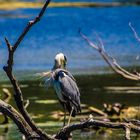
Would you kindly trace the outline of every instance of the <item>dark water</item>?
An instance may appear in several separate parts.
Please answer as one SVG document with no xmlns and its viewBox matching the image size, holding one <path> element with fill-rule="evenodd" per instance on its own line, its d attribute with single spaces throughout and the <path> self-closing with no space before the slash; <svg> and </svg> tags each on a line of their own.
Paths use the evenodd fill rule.
<svg viewBox="0 0 140 140">
<path fill-rule="evenodd" d="M 101 109 L 104 102 L 109 103 L 119 102 L 131 106 L 138 106 L 140 102 L 139 87 L 139 83 L 137 82 L 126 80 L 118 76 L 107 74 L 112 72 L 96 51 L 89 47 L 80 36 L 78 32 L 79 27 L 91 40 L 96 41 L 96 34 L 98 34 L 103 40 L 106 50 L 117 59 L 122 66 L 128 66 L 129 70 L 139 65 L 139 58 L 137 61 L 136 58 L 140 52 L 140 45 L 134 37 L 132 32 L 128 25 L 130 21 L 140 35 L 140 8 L 136 6 L 129 6 L 127 7 L 105 8 L 49 8 L 40 22 L 32 28 L 16 52 L 14 69 L 19 80 L 24 94 L 24 99 L 29 99 L 30 103 L 28 110 L 39 126 L 43 128 L 47 132 L 52 134 L 58 131 L 58 130 L 62 125 L 62 120 L 51 118 L 52 111 L 56 111 L 61 110 L 61 106 L 56 101 L 57 99 L 52 88 L 46 91 L 44 87 L 40 86 L 40 82 L 34 75 L 35 73 L 52 68 L 54 55 L 58 52 L 64 52 L 68 58 L 68 69 L 74 73 L 80 75 L 76 77 L 81 93 L 81 102 L 90 106 L 94 106 Z M 7 50 L 4 41 L 6 35 L 12 44 L 15 41 L 29 19 L 33 19 L 39 11 L 39 9 L 18 9 L 11 11 L 0 11 L 0 66 L 1 70 L 6 61 L 7 55 Z M 94 139 L 113 140 L 123 139 L 123 132 L 109 134 L 107 133 L 103 135 L 97 135 L 93 132 L 87 133 L 81 133 L 77 131 L 73 134 L 74 139 L 90 140 Z M 0 126 L 1 140 L 2 136 L 5 140 L 16 140 L 20 139 L 20 136 L 12 122 L 7 126 Z M 2 94 L 2 88 L 5 87 L 12 91 L 12 89 L 7 81 L 6 77 L 2 71 L 0 73 L 0 91 Z M 12 98 L 9 103 L 15 105 Z M 135 139 L 136 135 L 133 135 L 133 139 Z M 80 76 L 81 72 L 85 75 Z M 99 74 L 97 75 L 91 75 L 89 74 Z M 7 130 L 7 133 L 3 132 Z"/>
<path fill-rule="evenodd" d="M 123 104 L 125 104 L 129 106 L 138 106 L 140 102 L 139 96 L 140 96 L 138 91 L 139 89 L 139 83 L 137 82 L 126 80 L 115 75 L 84 75 L 82 76 L 75 76 L 77 80 L 77 82 L 81 92 L 81 100 L 82 104 L 85 104 L 89 106 L 94 106 L 94 107 L 102 109 L 103 107 L 103 103 L 110 103 L 119 102 Z M 28 110 L 30 114 L 37 124 L 47 132 L 50 134 L 53 134 L 57 132 L 62 125 L 62 123 L 63 117 L 53 118 L 52 115 L 54 111 L 58 111 L 62 110 L 63 112 L 62 108 L 58 102 L 56 102 L 57 100 L 56 96 L 51 88 L 47 91 L 46 90 L 44 86 L 40 86 L 41 81 L 37 81 L 36 80 L 32 81 L 20 81 L 20 84 L 22 88 L 23 94 L 25 100 L 28 99 L 30 100 L 30 104 L 28 108 Z M 114 130 L 113 133 L 96 134 L 92 131 L 88 133 L 86 132 L 82 133 L 79 131 L 74 132 L 73 137 L 76 140 L 83 139 L 94 140 L 92 139 L 98 140 L 99 138 L 104 140 L 109 139 L 107 140 L 112 140 L 123 139 L 124 134 L 122 132 Z M 5 134 L 3 136 L 5 140 L 15 140 L 20 138 L 20 134 L 17 135 L 17 129 L 13 124 L 11 121 L 10 124 L 5 126 L 0 126 L 1 134 Z M 7 82 L 1 82 L 0 85 L 0 92 L 2 93 L 1 89 L 5 87 L 6 88 L 8 88 L 12 93 L 12 88 L 11 88 L 9 83 Z M 15 105 L 14 102 L 13 97 L 10 101 L 11 105 Z M 74 118 L 72 122 L 73 122 L 77 120 L 78 122 L 78 118 Z M 8 129 L 8 133 L 4 133 L 4 132 L 6 128 Z M 135 139 L 136 135 L 132 135 L 132 138 Z"/>
</svg>

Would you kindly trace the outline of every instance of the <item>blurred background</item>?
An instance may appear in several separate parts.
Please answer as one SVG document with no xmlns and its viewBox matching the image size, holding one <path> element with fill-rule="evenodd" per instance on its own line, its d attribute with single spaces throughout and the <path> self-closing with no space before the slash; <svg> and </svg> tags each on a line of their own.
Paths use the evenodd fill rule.
<svg viewBox="0 0 140 140">
<path fill-rule="evenodd" d="M 111 7 L 103 7 L 105 6 L 97 7 L 72 7 L 70 3 L 68 7 L 62 6 L 67 2 L 72 2 L 76 0 L 62 1 L 62 2 L 60 7 L 56 7 L 56 4 L 54 4 L 49 8 L 40 22 L 36 25 L 32 29 L 25 38 L 17 52 L 15 58 L 15 70 L 47 70 L 51 68 L 54 61 L 54 56 L 59 52 L 63 52 L 68 58 L 68 67 L 72 72 L 77 73 L 92 73 L 96 74 L 99 73 L 110 72 L 107 65 L 103 61 L 98 53 L 86 44 L 79 34 L 79 29 L 90 38 L 93 42 L 97 43 L 97 39 L 98 35 L 101 38 L 108 53 L 116 58 L 121 65 L 126 67 L 131 66 L 134 68 L 135 66 L 139 65 L 139 52 L 140 44 L 135 38 L 132 31 L 129 26 L 130 21 L 139 35 L 140 25 L 139 27 L 140 20 L 139 9 L 140 11 L 139 5 L 134 5 L 138 2 L 130 1 L 130 5 L 126 4 L 121 6 Z M 1 3 L 0 9 L 4 8 L 0 12 L 0 65 L 1 69 L 6 62 L 7 54 L 7 49 L 5 45 L 4 38 L 6 35 L 12 44 L 16 40 L 18 36 L 23 30 L 23 29 L 27 23 L 27 21 L 32 19 L 36 16 L 39 11 L 39 9 L 42 5 L 42 0 L 34 1 L 29 5 L 29 1 L 20 3 L 17 3 L 21 1 L 16 1 L 8 0 L 7 6 L 5 0 Z M 109 3 L 109 0 L 101 1 L 97 0 L 96 3 Z M 89 4 L 96 1 L 82 1 Z M 110 2 L 116 2 L 111 0 L 110 0 Z M 5 5 L 1 4 L 5 2 Z"/>
<path fill-rule="evenodd" d="M 44 86 L 44 81 L 39 79 L 35 75 L 36 73 L 49 70 L 52 68 L 54 61 L 54 57 L 58 52 L 62 52 L 68 57 L 68 68 L 75 76 L 81 92 L 81 102 L 89 106 L 94 106 L 101 109 L 104 102 L 105 103 L 113 103 L 117 102 L 131 106 L 139 106 L 140 99 L 139 90 L 139 82 L 132 81 L 124 79 L 112 73 L 112 71 L 100 56 L 97 51 L 87 45 L 87 43 L 83 40 L 79 34 L 79 28 L 91 40 L 96 44 L 98 36 L 102 39 L 106 51 L 117 60 L 120 65 L 130 71 L 139 70 L 140 62 L 139 58 L 140 52 L 140 42 L 135 38 L 133 33 L 129 26 L 130 21 L 140 37 L 140 0 L 62 0 L 53 0 L 40 22 L 35 25 L 29 32 L 20 45 L 15 54 L 14 69 L 17 78 L 20 82 L 24 94 L 24 98 L 31 100 L 28 109 L 35 121 L 37 121 L 39 126 L 46 129 L 47 132 L 54 133 L 62 124 L 58 122 L 59 118 L 55 119 L 51 117 L 53 111 L 62 111 L 61 105 L 60 108 L 53 90 L 50 88 L 47 92 Z M 7 60 L 7 48 L 4 39 L 6 36 L 12 44 L 16 41 L 17 37 L 21 34 L 28 21 L 33 19 L 39 12 L 44 0 L 0 0 L 0 90 L 2 94 L 2 88 L 7 88 L 13 93 L 12 88 L 5 74 L 2 69 Z M 94 133 L 79 134 L 79 132 L 76 132 L 75 139 L 101 139 L 116 140 L 121 139 L 123 134 L 119 132 L 115 135 L 107 135 L 95 136 Z M 1 137 L 5 140 L 13 140 L 21 138 L 16 134 L 17 132 L 16 127 L 11 123 L 6 130 L 0 125 Z M 82 2 L 86 3 L 86 6 L 81 6 Z M 14 105 L 13 98 L 9 102 Z M 78 4 L 73 7 L 74 1 Z M 135 135 L 133 137 L 135 140 Z"/>
</svg>

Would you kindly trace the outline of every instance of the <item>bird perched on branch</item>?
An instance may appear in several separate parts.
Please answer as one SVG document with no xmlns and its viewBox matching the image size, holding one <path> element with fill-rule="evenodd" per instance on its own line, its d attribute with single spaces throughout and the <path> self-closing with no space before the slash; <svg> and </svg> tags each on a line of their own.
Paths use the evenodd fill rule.
<svg viewBox="0 0 140 140">
<path fill-rule="evenodd" d="M 68 125 L 69 125 L 71 117 L 71 116 L 74 117 L 80 112 L 81 112 L 80 101 L 80 93 L 76 83 L 76 81 L 70 72 L 66 70 L 66 66 L 67 60 L 66 56 L 62 53 L 58 53 L 55 57 L 54 65 L 51 71 L 50 72 L 42 73 L 43 78 L 44 77 L 48 77 L 49 75 L 49 78 L 46 78 L 46 79 L 45 83 L 46 87 L 53 86 L 54 88 L 59 101 L 63 107 L 64 109 L 65 114 L 64 117 L 64 127 L 65 125 L 66 114 L 66 110 L 69 112 L 70 116 L 68 121 Z"/>
</svg>

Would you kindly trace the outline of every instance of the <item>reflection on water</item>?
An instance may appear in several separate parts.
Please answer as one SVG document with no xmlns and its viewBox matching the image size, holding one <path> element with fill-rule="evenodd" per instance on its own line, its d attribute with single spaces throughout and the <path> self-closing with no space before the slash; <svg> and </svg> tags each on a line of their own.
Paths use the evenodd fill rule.
<svg viewBox="0 0 140 140">
<path fill-rule="evenodd" d="M 125 104 L 129 106 L 138 106 L 140 102 L 139 95 L 139 94 L 135 92 L 135 91 L 139 89 L 139 83 L 133 81 L 127 80 L 115 75 L 84 75 L 80 76 L 76 76 L 77 82 L 81 92 L 81 100 L 82 104 L 85 104 L 99 108 L 103 108 L 103 103 L 112 103 L 119 102 L 123 104 Z M 58 130 L 62 125 L 63 117 L 56 117 L 52 118 L 52 113 L 58 111 L 60 112 L 63 111 L 60 105 L 57 101 L 56 95 L 54 94 L 54 90 L 50 88 L 47 92 L 44 86 L 40 86 L 40 79 L 39 81 L 33 80 L 35 81 L 21 81 L 20 83 L 22 88 L 24 99 L 29 99 L 30 103 L 28 107 L 28 111 L 29 111 L 32 117 L 38 125 L 47 131 L 47 132 L 52 134 L 58 131 Z M 88 140 L 96 139 L 98 140 L 99 138 L 104 140 L 106 139 L 110 140 L 119 139 L 123 138 L 123 132 L 117 131 L 115 129 L 114 133 L 95 134 L 95 132 L 94 131 L 85 133 L 80 133 L 80 131 L 78 131 L 74 132 L 73 136 L 75 140 L 82 139 L 90 139 Z M 16 136 L 15 135 L 17 132 L 15 125 L 14 126 L 12 122 L 8 125 L 8 133 L 3 137 L 6 137 L 6 140 L 19 139 L 20 135 Z M 0 92 L 3 92 L 1 91 L 3 87 L 7 87 L 10 91 L 12 91 L 12 87 L 10 87 L 8 82 L 1 82 L 0 85 Z M 1 134 L 2 134 L 5 129 L 4 125 L 0 126 Z M 14 101 L 11 98 L 10 103 L 14 105 Z M 129 90 L 134 91 L 134 92 L 134 93 L 128 92 Z M 73 122 L 77 120 L 78 118 L 77 116 L 77 119 L 73 119 Z M 133 139 L 135 136 L 134 134 Z"/>
</svg>

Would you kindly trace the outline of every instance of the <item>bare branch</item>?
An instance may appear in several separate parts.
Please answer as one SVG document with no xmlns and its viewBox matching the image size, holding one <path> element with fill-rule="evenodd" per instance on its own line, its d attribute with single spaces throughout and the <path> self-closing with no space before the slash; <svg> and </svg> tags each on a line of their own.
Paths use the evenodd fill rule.
<svg viewBox="0 0 140 140">
<path fill-rule="evenodd" d="M 30 102 L 29 100 L 28 100 L 27 99 L 25 105 L 24 106 L 26 110 L 28 106 L 29 106 Z"/>
<path fill-rule="evenodd" d="M 25 28 L 17 40 L 13 46 L 13 50 L 15 51 L 18 46 L 25 36 L 32 26 L 39 21 L 40 21 L 40 20 L 44 13 L 51 0 L 46 0 L 46 1 L 43 7 L 37 17 L 33 20 L 28 22 L 27 26 Z"/>
<path fill-rule="evenodd" d="M 3 100 L 4 100 L 4 102 L 8 103 L 11 98 L 11 94 L 9 90 L 7 88 L 3 88 L 2 90 L 5 96 Z"/>
<path fill-rule="evenodd" d="M 130 140 L 131 138 L 130 139 L 130 134 L 131 128 L 128 126 L 126 126 L 125 129 L 125 138 L 126 140 Z"/>
<path fill-rule="evenodd" d="M 132 131 L 136 133 L 140 133 L 140 127 L 134 125 L 130 123 L 115 123 L 107 121 L 103 121 L 90 119 L 90 120 L 80 123 L 76 124 L 74 124 L 70 126 L 65 127 L 59 131 L 55 137 L 56 138 L 58 139 L 67 140 L 70 135 L 71 132 L 77 130 L 81 130 L 85 128 L 90 128 L 88 127 L 95 126 L 108 128 L 117 129 L 121 129 L 125 130 L 125 136 L 126 140 L 130 140 L 130 129 L 129 129 L 130 127 Z"/>
<path fill-rule="evenodd" d="M 101 41 L 100 39 L 99 42 L 101 44 L 97 45 L 96 45 L 87 38 L 87 36 L 85 36 L 81 31 L 80 33 L 81 37 L 88 43 L 88 45 L 97 50 L 103 58 L 112 69 L 113 71 L 122 76 L 128 79 L 135 80 L 140 80 L 140 73 L 138 73 L 138 72 L 134 74 L 135 73 L 131 73 L 126 70 L 119 65 L 115 59 L 116 58 L 114 58 L 107 54 L 105 50 L 102 42 Z"/>
<path fill-rule="evenodd" d="M 20 114 L 10 105 L 6 103 L 1 100 L 0 101 L 0 112 L 1 112 L 5 115 L 9 116 L 15 123 L 19 129 L 21 133 L 22 132 L 25 136 L 27 138 L 28 138 L 32 136 L 36 136 L 36 135 L 32 130 L 31 128 Z"/>
<path fill-rule="evenodd" d="M 38 128 L 37 127 L 26 110 L 23 103 L 23 99 L 22 92 L 18 83 L 13 73 L 12 69 L 13 65 L 13 61 L 14 53 L 18 46 L 25 36 L 32 26 L 40 20 L 44 13 L 50 1 L 51 0 L 46 0 L 46 1 L 38 16 L 32 21 L 29 22 L 22 33 L 21 34 L 13 46 L 13 48 L 10 44 L 7 38 L 5 38 L 6 43 L 8 48 L 9 54 L 7 64 L 8 65 L 3 67 L 3 68 L 12 84 L 15 92 L 14 96 L 17 106 L 19 110 L 23 116 L 24 118 L 32 129 L 34 131 L 42 138 L 40 139 L 49 139 L 51 138 Z"/>
<path fill-rule="evenodd" d="M 140 120 L 132 119 L 130 120 L 126 120 L 126 121 L 138 126 L 140 126 Z"/>
<path fill-rule="evenodd" d="M 140 42 L 140 38 L 137 33 L 133 26 L 132 25 L 130 21 L 129 24 L 129 25 L 131 29 L 134 34 L 134 36 L 138 42 Z"/>
</svg>

